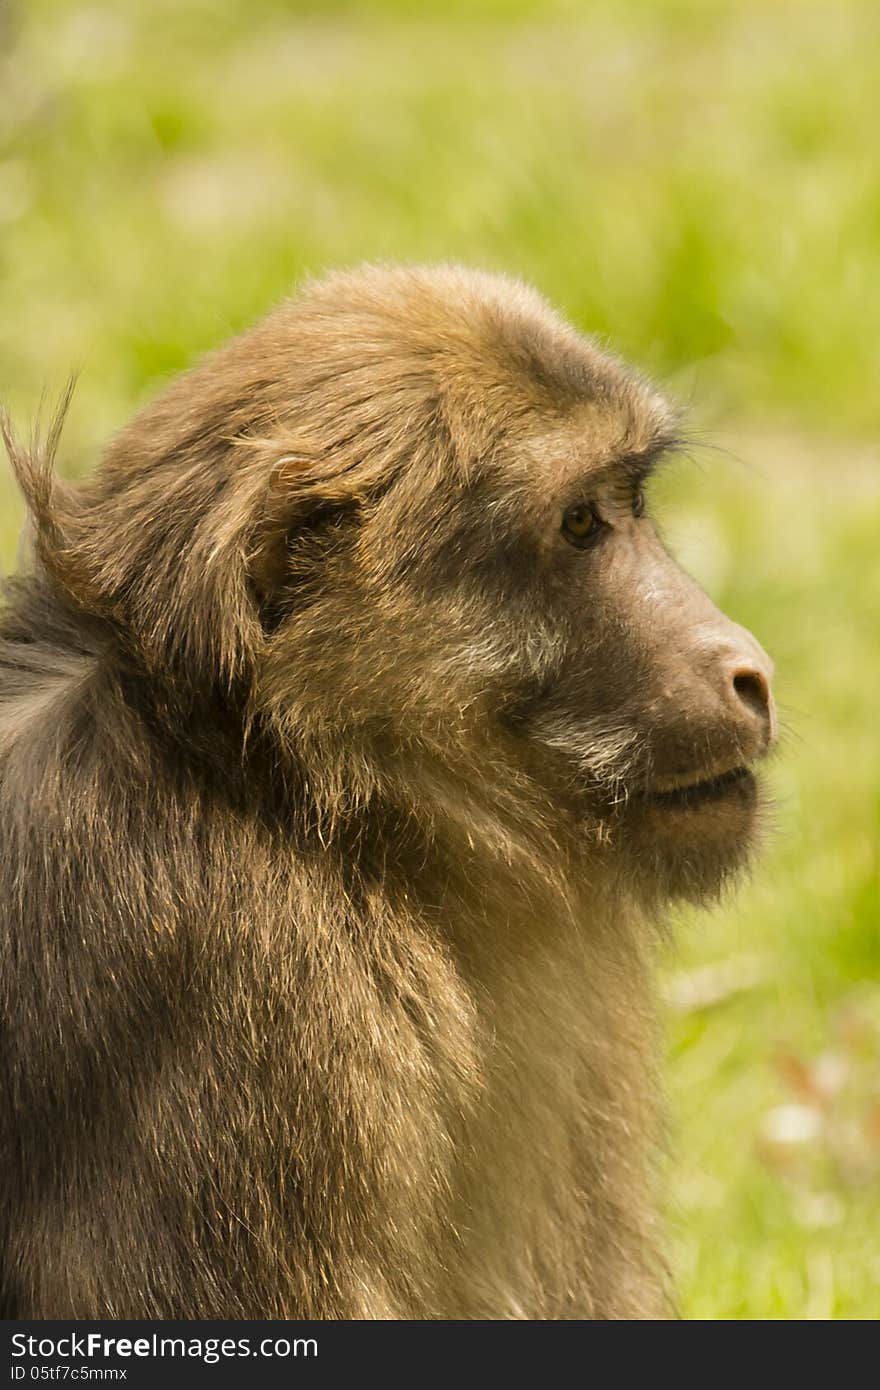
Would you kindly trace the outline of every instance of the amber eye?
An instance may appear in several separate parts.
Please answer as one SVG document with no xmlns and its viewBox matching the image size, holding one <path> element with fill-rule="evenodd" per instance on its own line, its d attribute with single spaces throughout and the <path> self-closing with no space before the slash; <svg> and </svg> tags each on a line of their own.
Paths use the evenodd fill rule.
<svg viewBox="0 0 880 1390">
<path fill-rule="evenodd" d="M 588 504 L 580 504 L 569 508 L 564 512 L 561 530 L 566 540 L 575 547 L 583 549 L 592 544 L 601 533 L 604 524 Z"/>
<path fill-rule="evenodd" d="M 643 516 L 645 511 L 645 497 L 643 489 L 639 488 L 634 495 L 632 503 L 632 514 L 635 518 L 639 518 Z"/>
</svg>

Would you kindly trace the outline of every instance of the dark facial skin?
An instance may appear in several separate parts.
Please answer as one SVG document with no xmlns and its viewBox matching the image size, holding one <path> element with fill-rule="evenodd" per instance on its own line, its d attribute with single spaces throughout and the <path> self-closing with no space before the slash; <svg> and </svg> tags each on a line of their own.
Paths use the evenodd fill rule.
<svg viewBox="0 0 880 1390">
<path fill-rule="evenodd" d="M 651 470 L 664 451 L 662 443 L 637 455 L 610 457 L 557 490 L 543 518 L 546 563 L 557 570 L 556 594 L 566 649 L 526 722 L 532 737 L 581 768 L 583 795 L 605 818 L 628 877 L 642 873 L 646 896 L 700 898 L 715 891 L 749 854 L 760 799 L 754 769 L 776 740 L 776 716 L 771 690 L 772 662 L 752 634 L 726 617 L 666 551 L 651 519 L 645 489 Z M 584 454 L 569 430 L 556 445 L 571 455 Z M 604 758 L 595 757 L 605 733 Z"/>
<path fill-rule="evenodd" d="M 636 735 L 631 766 L 622 778 L 618 836 L 625 841 L 636 863 L 648 856 L 653 892 L 697 897 L 713 890 L 747 853 L 759 800 L 753 766 L 765 755 L 775 736 L 775 717 L 770 685 L 772 663 L 749 632 L 726 618 L 665 551 L 649 518 L 637 518 L 609 500 L 602 509 L 608 528 L 584 569 L 583 585 L 598 616 L 590 635 L 589 664 L 573 665 L 558 695 L 574 695 L 597 667 L 617 668 L 610 692 L 607 684 L 590 682 L 590 690 L 605 715 L 620 718 Z"/>
</svg>

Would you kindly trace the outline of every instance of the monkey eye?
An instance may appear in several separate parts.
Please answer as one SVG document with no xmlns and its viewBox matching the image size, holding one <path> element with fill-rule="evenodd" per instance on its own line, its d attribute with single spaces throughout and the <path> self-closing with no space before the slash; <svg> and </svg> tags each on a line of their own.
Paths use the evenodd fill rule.
<svg viewBox="0 0 880 1390">
<path fill-rule="evenodd" d="M 586 549 L 596 541 L 606 525 L 589 504 L 578 504 L 567 509 L 563 515 L 561 531 L 565 539 L 576 548 Z"/>
<path fill-rule="evenodd" d="M 638 488 L 633 496 L 632 507 L 632 514 L 635 518 L 639 518 L 643 516 L 645 511 L 645 497 L 643 488 Z"/>
</svg>

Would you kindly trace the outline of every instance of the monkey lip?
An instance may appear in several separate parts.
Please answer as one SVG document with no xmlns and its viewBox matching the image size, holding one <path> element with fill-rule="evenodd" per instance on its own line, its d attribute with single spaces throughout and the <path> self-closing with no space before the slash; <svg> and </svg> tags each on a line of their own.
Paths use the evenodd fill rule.
<svg viewBox="0 0 880 1390">
<path fill-rule="evenodd" d="M 739 766 L 713 777 L 682 784 L 666 790 L 646 790 L 642 796 L 647 803 L 661 809 L 692 809 L 736 795 L 748 795 L 754 792 L 756 785 L 754 775 L 747 766 Z"/>
</svg>

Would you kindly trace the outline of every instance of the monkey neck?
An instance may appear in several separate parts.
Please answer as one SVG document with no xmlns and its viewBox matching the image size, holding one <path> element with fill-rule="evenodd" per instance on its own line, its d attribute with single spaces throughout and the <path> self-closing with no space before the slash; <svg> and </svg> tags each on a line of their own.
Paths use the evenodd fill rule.
<svg viewBox="0 0 880 1390">
<path fill-rule="evenodd" d="M 336 793 L 323 804 L 307 795 L 321 788 L 320 777 L 300 768 L 296 781 L 298 840 L 316 842 L 322 853 L 335 854 L 356 900 L 360 885 L 379 892 L 415 913 L 450 944 L 467 967 L 485 981 L 502 964 L 507 950 L 519 962 L 531 951 L 568 951 L 572 942 L 610 940 L 617 955 L 642 954 L 655 936 L 650 916 L 610 863 L 598 824 L 555 802 L 513 763 L 505 760 L 487 742 L 479 757 L 453 759 L 409 750 L 398 764 L 387 757 L 373 765 L 368 784 L 363 773 L 368 760 L 359 759 L 361 798 L 353 807 Z M 337 771 L 335 787 L 347 785 Z"/>
</svg>

